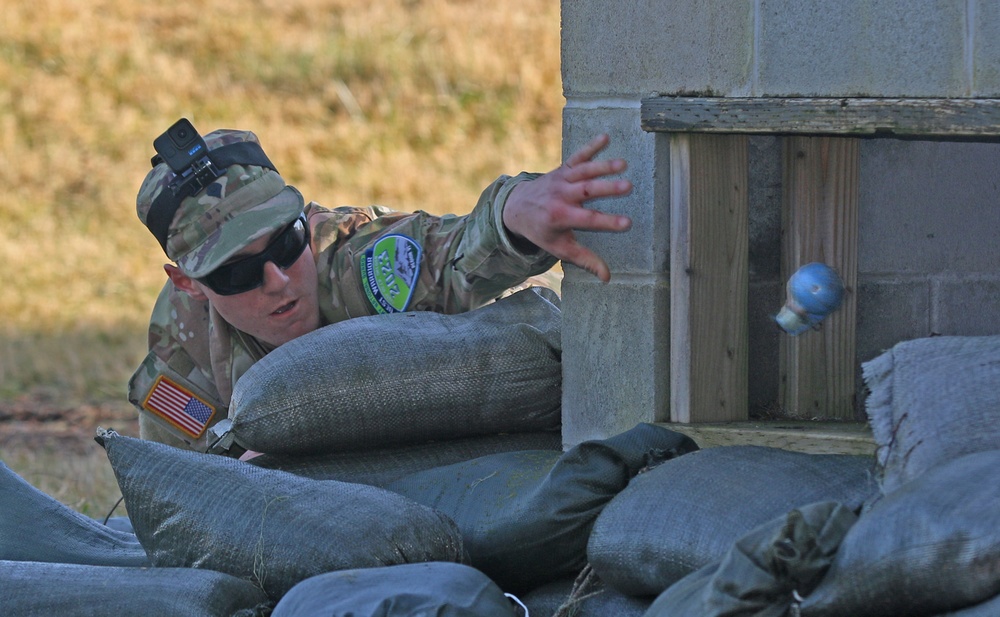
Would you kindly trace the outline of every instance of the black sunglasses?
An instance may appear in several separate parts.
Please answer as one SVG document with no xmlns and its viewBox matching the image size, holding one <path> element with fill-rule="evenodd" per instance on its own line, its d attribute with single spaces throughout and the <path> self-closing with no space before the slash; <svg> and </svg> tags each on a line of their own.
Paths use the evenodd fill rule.
<svg viewBox="0 0 1000 617">
<path fill-rule="evenodd" d="M 309 242 L 309 225 L 304 215 L 301 216 L 284 228 L 266 247 L 263 251 L 220 266 L 206 276 L 196 279 L 220 295 L 233 295 L 243 293 L 260 287 L 263 283 L 263 270 L 266 262 L 273 262 L 283 270 L 292 266 L 302 254 Z"/>
</svg>

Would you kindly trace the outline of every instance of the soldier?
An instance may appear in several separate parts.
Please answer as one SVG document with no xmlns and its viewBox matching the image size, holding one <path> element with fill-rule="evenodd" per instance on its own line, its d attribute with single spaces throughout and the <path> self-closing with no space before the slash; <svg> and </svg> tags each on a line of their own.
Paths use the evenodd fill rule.
<svg viewBox="0 0 1000 617">
<path fill-rule="evenodd" d="M 148 333 L 149 353 L 128 383 L 128 398 L 139 410 L 140 437 L 204 452 L 209 446 L 206 428 L 226 417 L 234 383 L 253 364 L 275 347 L 325 325 L 364 315 L 420 310 L 456 313 L 479 307 L 533 276 L 546 272 L 560 259 L 586 269 L 606 283 L 611 276 L 604 260 L 575 241 L 573 230 L 622 232 L 630 228 L 631 219 L 583 208 L 588 199 L 625 195 L 633 188 L 629 180 L 604 178 L 626 170 L 625 160 L 593 160 L 609 141 L 606 135 L 599 136 L 571 156 L 564 165 L 548 173 L 501 176 L 484 190 L 475 208 L 466 216 L 401 213 L 380 206 L 326 208 L 314 202 L 306 203 L 297 189 L 286 184 L 263 152 L 254 133 L 219 129 L 201 138 L 187 120 L 181 120 L 154 142 L 159 152 L 137 195 L 137 213 L 172 262 L 164 266 L 168 279 L 154 306 Z"/>
</svg>

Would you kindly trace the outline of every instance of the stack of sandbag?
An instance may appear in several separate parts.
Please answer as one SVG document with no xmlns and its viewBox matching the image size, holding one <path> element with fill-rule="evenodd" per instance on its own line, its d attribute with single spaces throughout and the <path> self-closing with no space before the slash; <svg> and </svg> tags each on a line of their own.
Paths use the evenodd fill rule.
<svg viewBox="0 0 1000 617">
<path fill-rule="evenodd" d="M 579 572 L 587 564 L 586 549 L 594 522 L 608 502 L 617 496 L 642 469 L 696 451 L 698 446 L 688 436 L 645 422 L 609 439 L 584 441 L 566 452 L 526 451 L 495 454 L 409 475 L 387 485 L 389 489 L 450 516 L 460 529 L 470 564 L 491 577 L 505 590 L 517 594 Z"/>
<path fill-rule="evenodd" d="M 888 493 L 932 468 L 964 454 L 1000 448 L 1000 336 L 970 337 L 949 336 L 925 338 L 902 342 L 862 366 L 865 383 L 870 392 L 866 402 L 866 409 L 876 444 L 883 491 Z"/>
<path fill-rule="evenodd" d="M 262 469 L 230 458 L 185 451 L 162 444 L 131 438 L 108 431 L 99 435 L 116 476 L 137 537 L 155 567 L 206 568 L 251 581 L 276 600 L 297 583 L 309 577 L 331 571 L 429 561 L 463 561 L 462 537 L 452 521 L 440 513 L 399 495 L 376 487 L 333 481 L 314 480 L 279 471 Z"/>
<path fill-rule="evenodd" d="M 759 446 L 726 446 L 703 449 L 666 462 L 636 477 L 624 490 L 607 504 L 594 525 L 587 550 L 591 566 L 605 583 L 628 596 L 657 596 L 679 580 L 698 569 L 721 560 L 734 543 L 750 531 L 794 509 L 814 502 L 833 501 L 855 510 L 878 491 L 872 477 L 872 457 L 826 454 L 809 454 Z"/>
<path fill-rule="evenodd" d="M 202 617 L 251 617 L 265 614 L 273 604 L 258 586 L 230 574 L 190 568 L 152 568 L 144 548 L 134 534 L 110 528 L 73 510 L 33 487 L 0 462 L 0 592 L 0 614 L 27 617 L 75 616 L 172 617 L 179 615 Z"/>
<path fill-rule="evenodd" d="M 934 337 L 902 342 L 861 367 L 870 395 L 865 404 L 878 450 L 882 495 L 869 506 L 846 537 L 823 583 L 802 604 L 803 615 L 935 615 L 951 611 L 958 615 L 988 614 L 1000 591 L 1000 487 L 994 479 L 1000 459 L 1000 336 L 976 337 Z"/>
<path fill-rule="evenodd" d="M 995 478 L 1000 465 L 1000 449 L 961 456 L 929 470 L 886 495 L 863 513 L 844 538 L 823 581 L 801 604 L 803 617 L 852 615 L 858 617 L 906 616 L 911 617 L 931 616 L 966 608 L 991 600 L 1000 593 L 1000 486 Z"/>
<path fill-rule="evenodd" d="M 24 505 L 16 520 L 20 536 L 34 527 L 56 530 L 57 537 L 15 542 L 12 526 L 5 533 L 6 556 L 21 560 L 0 563 L 0 585 L 18 584 L 17 614 L 258 615 L 274 608 L 276 615 L 310 614 L 321 606 L 325 615 L 397 615 L 413 614 L 522 616 L 527 612 L 509 590 L 521 593 L 574 574 L 586 564 L 586 546 L 592 525 L 602 508 L 643 470 L 698 449 L 689 437 L 652 424 L 643 424 L 609 439 L 584 442 L 566 452 L 539 450 L 499 453 L 412 474 L 391 483 L 391 490 L 373 486 L 306 478 L 224 457 L 197 453 L 101 430 L 98 436 L 116 475 L 135 535 L 109 530 L 46 497 L 9 472 L 6 483 Z M 152 568 L 100 565 L 103 556 L 83 555 L 84 565 L 24 562 L 28 546 L 58 563 L 103 535 L 114 536 Z M 38 591 L 46 584 L 60 586 L 62 596 L 42 598 Z M 46 519 L 82 521 L 74 526 L 37 523 Z M 114 598 L 98 603 L 99 592 L 113 586 Z M 59 554 L 46 547 L 67 542 Z M 634 604 L 622 595 L 623 607 Z M 176 594 L 181 586 L 191 593 Z M 588 604 L 605 608 L 614 604 Z"/>
<path fill-rule="evenodd" d="M 629 596 L 621 593 L 603 583 L 588 567 L 576 577 L 566 577 L 538 587 L 520 597 L 530 616 L 551 617 L 555 615 L 579 617 L 644 617 L 651 604 L 652 598 Z"/>
<path fill-rule="evenodd" d="M 0 461 L 0 560 L 132 567 L 150 565 L 145 550 L 133 534 L 115 530 L 71 509 L 32 486 Z"/>
<path fill-rule="evenodd" d="M 529 450 L 545 450 L 557 453 L 563 452 L 560 431 L 503 434 L 471 437 L 364 450 L 335 451 L 308 455 L 282 454 L 265 454 L 249 459 L 252 464 L 269 469 L 275 469 L 314 479 L 335 480 L 379 486 L 384 486 L 402 477 L 416 472 L 452 464 L 496 453 Z"/>
<path fill-rule="evenodd" d="M 818 502 L 795 509 L 752 530 L 734 543 L 721 560 L 711 563 L 684 577 L 656 598 L 644 617 L 668 617 L 676 615 L 697 615 L 701 617 L 745 616 L 764 617 L 783 617 L 790 615 L 802 596 L 810 593 L 823 578 L 842 540 L 857 518 L 853 511 L 836 502 Z"/>
<path fill-rule="evenodd" d="M 271 617 L 407 617 L 426 615 L 438 617 L 527 617 L 516 597 L 506 594 L 488 577 L 470 566 L 445 562 L 434 562 L 338 571 L 315 576 L 298 583 L 277 603 Z"/>
<path fill-rule="evenodd" d="M 4 615 L 23 617 L 178 617 L 264 617 L 273 605 L 263 591 L 250 582 L 231 575 L 205 569 L 110 566 L 0 560 L 0 609 Z"/>
<path fill-rule="evenodd" d="M 878 491 L 860 507 L 843 499 L 799 507 L 740 537 L 723 557 L 682 578 L 657 597 L 646 617 L 675 615 L 780 617 L 795 614 L 804 617 L 982 617 L 1000 614 L 1000 484 L 994 480 L 1000 460 L 1000 337 L 937 337 L 905 342 L 862 366 L 869 392 L 867 409 L 877 447 Z M 694 454 L 673 464 L 693 461 Z M 612 512 L 613 501 L 604 514 Z"/>
<path fill-rule="evenodd" d="M 0 518 L 0 614 L 22 617 L 80 616 L 159 617 L 246 617 L 326 615 L 332 617 L 400 617 L 425 614 L 446 617 L 527 617 L 522 603 L 475 568 L 452 561 L 461 557 L 461 541 L 450 520 L 394 493 L 371 487 L 316 481 L 278 472 L 257 469 L 243 462 L 184 451 L 103 431 L 99 435 L 119 479 L 138 533 L 150 550 L 149 560 L 135 535 L 109 530 L 36 490 L 0 463 L 0 493 L 6 517 Z"/>
<path fill-rule="evenodd" d="M 941 614 L 935 617 L 993 617 L 1000 614 L 1000 594 L 989 600 L 975 605 L 950 612 Z"/>
<path fill-rule="evenodd" d="M 233 438 L 241 447 L 277 457 L 269 466 L 287 469 L 296 466 L 294 457 L 309 457 L 327 469 L 319 473 L 344 479 L 338 468 L 347 452 L 364 452 L 376 449 L 392 458 L 393 449 L 463 439 L 486 439 L 494 451 L 524 449 L 524 438 L 509 439 L 511 446 L 503 448 L 501 436 L 541 433 L 549 437 L 545 443 L 560 449 L 559 432 L 561 420 L 561 316 L 558 297 L 546 289 L 532 287 L 470 312 L 452 315 L 429 312 L 415 312 L 357 318 L 333 324 L 286 343 L 252 366 L 235 384 L 230 411 Z M 406 463 L 420 466 L 410 452 L 404 454 Z M 431 461 L 424 470 L 442 461 Z M 462 456 L 461 448 L 450 457 Z"/>
</svg>

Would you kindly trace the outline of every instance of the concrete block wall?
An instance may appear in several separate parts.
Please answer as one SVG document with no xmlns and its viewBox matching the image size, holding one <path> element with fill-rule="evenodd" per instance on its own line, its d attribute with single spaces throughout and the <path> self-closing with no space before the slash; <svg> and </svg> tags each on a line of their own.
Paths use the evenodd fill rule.
<svg viewBox="0 0 1000 617">
<path fill-rule="evenodd" d="M 989 0 L 840 0 L 563 0 L 562 5 L 563 137 L 564 153 L 570 153 L 599 131 L 611 133 L 608 155 L 628 158 L 635 191 L 626 199 L 598 202 L 596 207 L 633 216 L 634 228 L 626 235 L 581 234 L 582 241 L 605 257 L 612 269 L 612 282 L 606 285 L 567 265 L 564 286 L 564 441 L 569 445 L 622 431 L 641 421 L 663 421 L 669 417 L 669 150 L 666 137 L 643 132 L 639 125 L 641 99 L 655 95 L 718 96 L 1000 97 L 1000 4 Z M 874 140 L 862 143 L 858 307 L 858 364 L 900 341 L 931 334 L 1000 335 L 1000 143 Z M 750 410 L 772 410 L 777 401 L 778 332 L 769 318 L 781 305 L 784 281 L 779 280 L 780 257 L 781 139 L 774 137 L 751 138 L 750 218 Z"/>
</svg>

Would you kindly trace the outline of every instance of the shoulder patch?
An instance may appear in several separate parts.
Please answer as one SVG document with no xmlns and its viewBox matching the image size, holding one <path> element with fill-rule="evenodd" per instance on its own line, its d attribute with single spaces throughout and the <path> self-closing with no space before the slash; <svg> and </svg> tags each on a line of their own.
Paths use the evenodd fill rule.
<svg viewBox="0 0 1000 617">
<path fill-rule="evenodd" d="M 163 375 L 159 375 L 143 403 L 143 408 L 155 414 L 194 439 L 198 439 L 204 432 L 215 413 L 215 408 L 203 399 Z"/>
<path fill-rule="evenodd" d="M 387 313 L 402 312 L 407 310 L 419 275 L 422 251 L 419 244 L 407 236 L 396 234 L 390 234 L 380 238 L 361 257 L 362 284 L 370 303 L 378 313 Z"/>
</svg>

